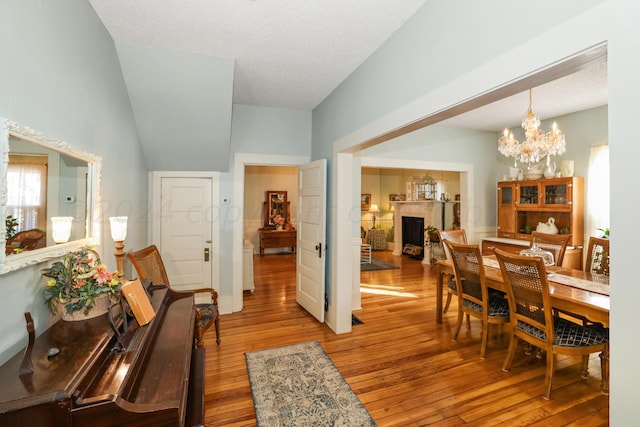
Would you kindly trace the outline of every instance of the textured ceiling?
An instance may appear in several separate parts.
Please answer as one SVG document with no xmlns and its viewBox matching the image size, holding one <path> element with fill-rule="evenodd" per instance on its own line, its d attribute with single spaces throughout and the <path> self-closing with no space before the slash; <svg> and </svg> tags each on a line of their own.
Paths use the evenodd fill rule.
<svg viewBox="0 0 640 427">
<path fill-rule="evenodd" d="M 569 75 L 533 88 L 532 95 L 532 110 L 539 115 L 541 120 L 553 118 L 566 114 L 608 104 L 607 64 L 605 56 L 600 59 L 592 63 L 586 68 Z M 497 132 L 507 128 L 520 126 L 523 117 L 526 113 L 529 106 L 529 92 L 525 91 L 446 120 L 439 123 L 448 126 Z"/>
<path fill-rule="evenodd" d="M 425 0 L 214 0 L 89 0 L 116 43 L 181 51 L 221 58 L 232 58 L 235 62 L 233 97 L 234 103 L 310 110 L 314 108 L 424 4 Z M 533 109 L 544 119 L 607 104 L 607 76 L 606 61 L 572 75 L 534 88 Z M 497 132 L 505 127 L 518 126 L 528 106 L 528 92 L 521 93 L 442 122 L 446 125 Z"/>
<path fill-rule="evenodd" d="M 311 110 L 327 96 L 422 6 L 425 0 L 169 0 L 90 0 L 91 4 L 115 41 L 134 45 L 177 50 L 235 60 L 233 103 L 292 108 Z"/>
</svg>

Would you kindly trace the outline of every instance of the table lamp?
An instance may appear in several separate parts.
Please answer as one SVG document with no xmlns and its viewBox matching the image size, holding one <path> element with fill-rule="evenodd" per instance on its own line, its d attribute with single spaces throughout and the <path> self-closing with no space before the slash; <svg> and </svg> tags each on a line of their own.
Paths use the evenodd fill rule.
<svg viewBox="0 0 640 427">
<path fill-rule="evenodd" d="M 70 238 L 72 225 L 73 217 L 68 216 L 66 217 L 51 217 L 52 229 L 52 237 L 55 243 L 59 244 L 68 242 Z"/>
<path fill-rule="evenodd" d="M 114 255 L 116 259 L 117 275 L 121 280 L 124 276 L 124 243 L 127 233 L 127 224 L 128 216 L 118 216 L 116 217 L 109 217 L 111 229 L 111 235 L 115 245 L 115 251 Z"/>
<path fill-rule="evenodd" d="M 369 213 L 370 211 L 373 215 L 373 227 L 371 228 L 375 229 L 376 225 L 376 214 L 380 212 L 380 210 L 377 204 L 372 204 L 369 209 Z"/>
</svg>

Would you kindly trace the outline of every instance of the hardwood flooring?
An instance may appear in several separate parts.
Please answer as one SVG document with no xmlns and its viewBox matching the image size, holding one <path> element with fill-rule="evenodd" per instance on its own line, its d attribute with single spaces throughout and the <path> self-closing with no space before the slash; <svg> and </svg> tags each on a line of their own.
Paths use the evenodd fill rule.
<svg viewBox="0 0 640 427">
<path fill-rule="evenodd" d="M 463 327 L 456 343 L 451 338 L 457 315 L 457 302 L 455 296 L 441 326 L 435 323 L 435 269 L 407 257 L 395 257 L 388 251 L 374 251 L 373 256 L 401 266 L 401 269 L 361 272 L 362 310 L 353 313 L 365 323 L 353 327 L 352 333 L 336 335 L 327 326 L 316 321 L 295 302 L 295 255 L 254 256 L 255 293 L 244 292 L 244 311 L 222 316 L 220 322 L 222 343 L 216 348 L 214 330 L 206 333 L 205 426 L 255 426 L 255 416 L 244 356 L 244 352 L 313 340 L 318 340 L 351 387 L 379 426 L 457 426 L 461 425 L 480 426 L 603 426 L 608 425 L 609 399 L 600 393 L 600 369 L 597 355 L 591 355 L 589 368 L 591 376 L 586 380 L 580 379 L 580 359 L 576 357 L 559 357 L 550 401 L 542 398 L 545 367 L 544 360 L 525 355 L 522 345 L 510 372 L 504 373 L 501 368 L 508 344 L 507 328 L 491 327 L 486 360 L 479 359 L 481 324 L 472 318 L 470 331 Z"/>
</svg>

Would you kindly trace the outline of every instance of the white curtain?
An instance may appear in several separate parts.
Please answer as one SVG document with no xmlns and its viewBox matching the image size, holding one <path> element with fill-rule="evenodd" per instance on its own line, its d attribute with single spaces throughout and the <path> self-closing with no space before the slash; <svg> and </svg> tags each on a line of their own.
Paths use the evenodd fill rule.
<svg viewBox="0 0 640 427">
<path fill-rule="evenodd" d="M 597 229 L 609 228 L 610 214 L 609 155 L 608 144 L 591 146 L 590 153 L 588 170 L 587 207 L 587 219 L 586 224 L 587 240 L 589 236 L 601 236 L 603 233 Z"/>
<path fill-rule="evenodd" d="M 13 215 L 18 221 L 20 231 L 28 230 L 36 228 L 44 229 L 46 225 L 45 210 L 46 198 L 45 194 L 46 190 L 46 165 L 34 164 L 9 164 L 7 174 L 7 215 Z"/>
</svg>

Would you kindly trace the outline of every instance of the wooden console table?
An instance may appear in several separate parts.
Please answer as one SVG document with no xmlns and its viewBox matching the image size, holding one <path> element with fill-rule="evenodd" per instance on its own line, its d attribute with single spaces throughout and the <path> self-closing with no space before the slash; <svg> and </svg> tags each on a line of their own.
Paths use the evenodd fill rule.
<svg viewBox="0 0 640 427">
<path fill-rule="evenodd" d="M 260 235 L 260 255 L 264 255 L 264 248 L 270 248 L 291 247 L 294 253 L 296 249 L 296 238 L 297 240 L 296 230 L 281 230 L 259 229 Z"/>
</svg>

